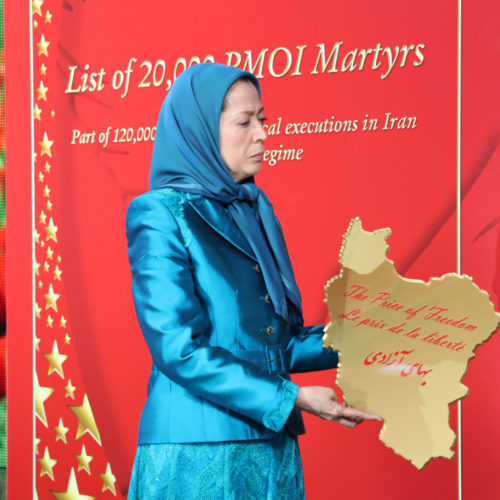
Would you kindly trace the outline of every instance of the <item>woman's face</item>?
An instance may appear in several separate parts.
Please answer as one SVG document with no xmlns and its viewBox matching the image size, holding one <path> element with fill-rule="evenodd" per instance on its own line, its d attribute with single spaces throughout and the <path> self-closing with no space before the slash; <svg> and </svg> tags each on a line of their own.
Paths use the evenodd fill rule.
<svg viewBox="0 0 500 500">
<path fill-rule="evenodd" d="M 264 109 L 260 101 L 257 89 L 251 82 L 244 80 L 238 80 L 230 88 L 226 95 L 224 108 L 220 116 L 219 131 L 220 153 L 235 182 L 239 182 L 248 177 L 255 175 L 261 170 L 264 151 L 264 141 L 268 138 L 263 126 L 265 120 Z"/>
</svg>

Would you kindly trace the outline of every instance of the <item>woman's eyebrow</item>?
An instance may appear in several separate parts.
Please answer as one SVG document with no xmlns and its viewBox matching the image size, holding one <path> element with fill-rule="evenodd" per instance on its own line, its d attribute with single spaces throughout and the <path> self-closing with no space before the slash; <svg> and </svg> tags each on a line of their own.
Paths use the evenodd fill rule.
<svg viewBox="0 0 500 500">
<path fill-rule="evenodd" d="M 256 112 L 252 110 L 242 110 L 237 112 L 237 114 L 245 114 L 251 116 L 257 114 L 257 115 L 262 113 L 263 111 L 264 113 L 264 107 L 262 107 Z"/>
</svg>

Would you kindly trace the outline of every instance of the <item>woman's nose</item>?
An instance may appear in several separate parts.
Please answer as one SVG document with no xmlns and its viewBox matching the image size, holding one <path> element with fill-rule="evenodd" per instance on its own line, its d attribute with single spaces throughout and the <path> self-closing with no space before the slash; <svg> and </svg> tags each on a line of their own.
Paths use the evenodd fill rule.
<svg viewBox="0 0 500 500">
<path fill-rule="evenodd" d="M 268 135 L 262 123 L 259 122 L 256 128 L 254 138 L 255 142 L 260 141 L 264 142 L 268 137 Z"/>
</svg>

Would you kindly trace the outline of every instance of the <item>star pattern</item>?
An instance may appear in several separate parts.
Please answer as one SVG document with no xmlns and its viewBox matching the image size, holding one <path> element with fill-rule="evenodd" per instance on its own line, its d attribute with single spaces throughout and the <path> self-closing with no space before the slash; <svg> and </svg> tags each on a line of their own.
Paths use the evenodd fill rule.
<svg viewBox="0 0 500 500">
<path fill-rule="evenodd" d="M 78 420 L 78 426 L 76 434 L 76 440 L 80 439 L 85 433 L 89 433 L 99 444 L 101 444 L 101 440 L 93 414 L 90 405 L 87 394 L 85 394 L 84 397 L 83 402 L 81 406 L 69 406 L 70 410 L 77 416 Z"/>
<path fill-rule="evenodd" d="M 35 227 L 33 236 L 35 243 L 35 257 L 33 265 L 36 286 L 34 311 L 36 328 L 34 339 L 36 362 L 35 398 L 36 446 L 36 472 L 35 497 L 49 497 L 61 500 L 85 500 L 115 496 L 121 498 L 111 466 L 101 442 L 98 425 L 82 380 L 65 301 L 63 266 L 59 244 L 65 227 L 58 220 L 52 193 L 60 188 L 53 181 L 60 164 L 54 126 L 56 113 L 52 90 L 58 72 L 56 54 L 58 26 L 56 21 L 60 7 L 55 0 L 32 0 L 33 49 L 32 76 L 36 83 L 33 91 L 32 124 L 37 147 L 32 157 L 35 171 Z"/>
<path fill-rule="evenodd" d="M 77 388 L 73 386 L 70 379 L 68 380 L 68 384 L 64 387 L 66 392 L 65 397 L 69 397 L 72 399 L 74 399 L 74 393 L 76 389 Z"/>
<path fill-rule="evenodd" d="M 58 426 L 55 426 L 54 429 L 56 432 L 56 442 L 61 439 L 66 445 L 67 443 L 66 435 L 69 430 L 69 428 L 64 426 L 62 418 L 60 418 L 59 421 Z"/>
<path fill-rule="evenodd" d="M 33 0 L 32 3 L 32 10 L 33 14 L 37 14 L 42 17 L 42 13 L 41 8 L 43 4 L 43 0 Z"/>
<path fill-rule="evenodd" d="M 45 39 L 44 34 L 42 34 L 40 40 L 41 41 L 37 43 L 38 51 L 38 56 L 43 55 L 47 56 L 48 58 L 48 48 L 50 44 L 50 42 L 49 42 Z"/>
<path fill-rule="evenodd" d="M 112 473 L 110 464 L 108 462 L 105 473 L 98 473 L 101 478 L 103 482 L 103 484 L 101 492 L 104 492 L 109 489 L 116 497 L 116 491 L 115 487 L 116 477 Z"/>
<path fill-rule="evenodd" d="M 46 239 L 47 240 L 51 239 L 57 242 L 57 236 L 56 234 L 58 230 L 58 227 L 54 225 L 53 219 L 52 216 L 49 220 L 49 224 L 45 228 L 46 234 L 47 232 Z"/>
<path fill-rule="evenodd" d="M 41 120 L 41 116 L 42 110 L 38 105 L 39 104 L 35 103 L 33 114 L 35 119 L 40 121 Z"/>
<path fill-rule="evenodd" d="M 44 405 L 46 400 L 51 396 L 54 391 L 54 388 L 44 387 L 40 387 L 38 381 L 38 377 L 36 377 L 35 386 L 35 413 L 36 415 L 44 425 L 47 428 L 47 419 Z"/>
<path fill-rule="evenodd" d="M 90 467 L 90 463 L 93 459 L 93 457 L 88 455 L 87 454 L 85 447 L 85 445 L 82 445 L 82 449 L 80 454 L 75 456 L 78 461 L 79 465 L 78 466 L 78 471 L 83 470 L 85 470 L 89 475 L 91 474 Z"/>
<path fill-rule="evenodd" d="M 40 477 L 43 477 L 46 473 L 54 482 L 54 478 L 53 467 L 57 464 L 57 460 L 51 458 L 49 452 L 47 445 L 45 448 L 44 454 L 42 458 L 37 458 L 37 460 L 40 464 L 41 468 Z"/>
<path fill-rule="evenodd" d="M 41 79 L 39 87 L 36 89 L 38 97 L 38 100 L 47 100 L 47 95 L 48 87 L 45 87 L 44 83 Z"/>
<path fill-rule="evenodd" d="M 60 377 L 64 379 L 63 367 L 62 366 L 65 361 L 66 361 L 68 356 L 61 353 L 60 355 L 56 339 L 54 341 L 52 351 L 50 354 L 44 354 L 44 357 L 48 360 L 49 364 L 49 368 L 48 373 L 49 377 L 52 373 L 56 372 Z"/>
<path fill-rule="evenodd" d="M 52 284 L 49 284 L 49 289 L 47 293 L 43 295 L 46 301 L 46 305 L 45 309 L 51 308 L 55 310 L 56 312 L 58 311 L 57 306 L 57 301 L 60 297 L 60 294 L 58 294 L 54 292 Z"/>
<path fill-rule="evenodd" d="M 52 156 L 51 149 L 54 143 L 54 141 L 49 140 L 46 132 L 44 132 L 43 140 L 39 142 L 39 144 L 41 148 L 41 156 L 45 155 L 46 154 L 51 157 Z"/>
<path fill-rule="evenodd" d="M 61 280 L 62 270 L 58 268 L 60 267 L 57 264 L 53 272 L 53 276 L 54 280 Z M 64 326 L 66 319 L 65 321 L 63 316 L 61 319 L 61 326 L 64 327 L 62 324 L 62 323 L 64 319 Z"/>
<path fill-rule="evenodd" d="M 74 469 L 72 467 L 70 474 L 66 490 L 62 492 L 58 491 L 50 490 L 53 496 L 58 500 L 95 500 L 95 497 L 86 495 L 80 493 Z"/>
</svg>

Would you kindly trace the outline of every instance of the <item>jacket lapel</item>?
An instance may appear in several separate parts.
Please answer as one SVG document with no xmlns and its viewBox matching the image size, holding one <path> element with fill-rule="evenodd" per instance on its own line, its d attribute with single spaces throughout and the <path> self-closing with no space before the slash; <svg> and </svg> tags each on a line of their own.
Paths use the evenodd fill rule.
<svg viewBox="0 0 500 500">
<path fill-rule="evenodd" d="M 203 197 L 188 200 L 188 202 L 199 216 L 210 226 L 223 237 L 234 246 L 257 262 L 257 260 L 247 240 L 223 207 L 221 203 L 216 202 Z"/>
</svg>

